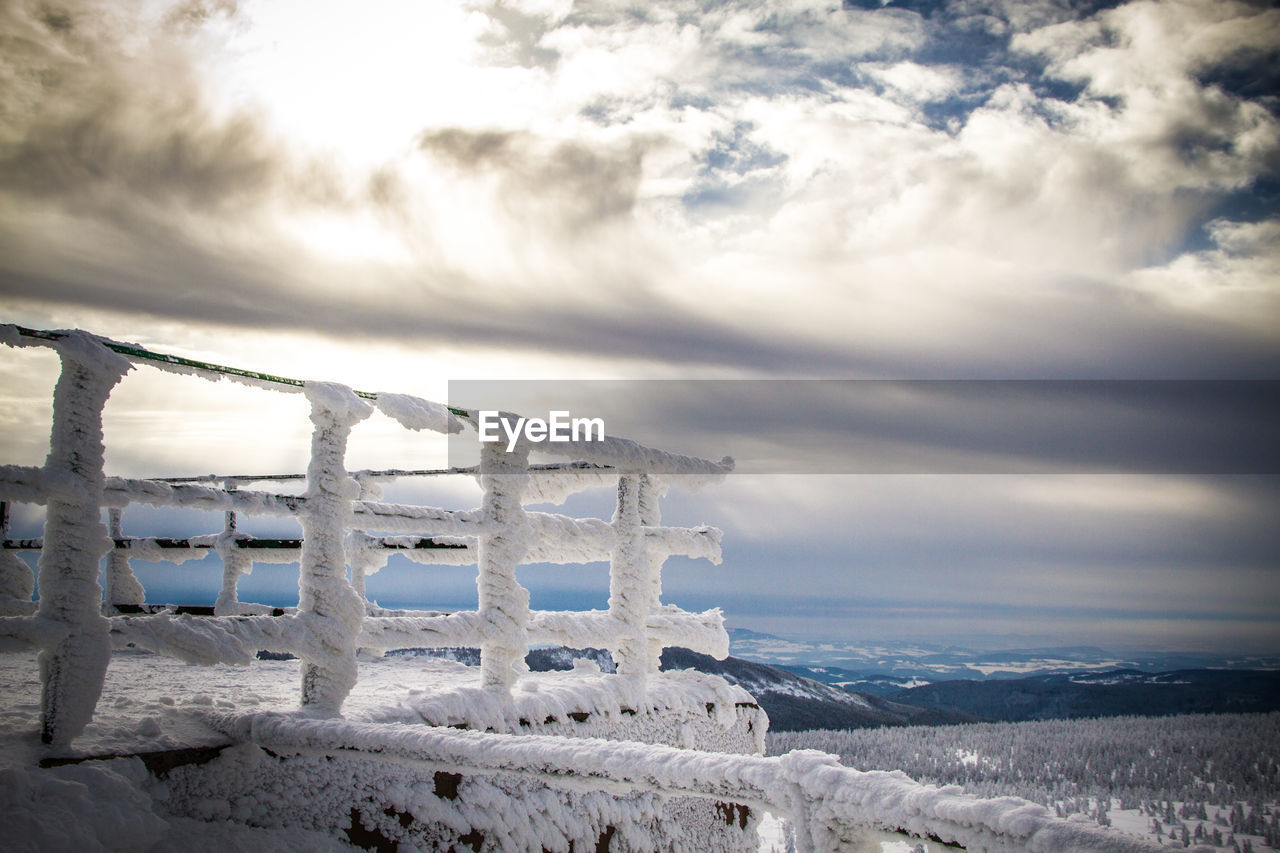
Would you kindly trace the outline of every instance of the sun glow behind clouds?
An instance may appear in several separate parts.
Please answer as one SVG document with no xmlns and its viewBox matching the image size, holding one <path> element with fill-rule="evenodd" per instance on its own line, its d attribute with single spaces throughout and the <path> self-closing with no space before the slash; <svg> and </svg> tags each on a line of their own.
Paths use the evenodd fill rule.
<svg viewBox="0 0 1280 853">
<path fill-rule="evenodd" d="M 480 121 L 496 90 L 478 64 L 478 39 L 487 26 L 487 18 L 453 3 L 419 3 L 406 0 L 373 0 L 359 4 L 286 0 L 279 2 L 255 2 L 240 9 L 243 20 L 228 25 L 225 65 L 214 72 L 213 84 L 239 103 L 262 106 L 276 125 L 301 146 L 330 151 L 349 164 L 372 165 L 409 148 L 427 120 L 466 125 Z"/>
</svg>

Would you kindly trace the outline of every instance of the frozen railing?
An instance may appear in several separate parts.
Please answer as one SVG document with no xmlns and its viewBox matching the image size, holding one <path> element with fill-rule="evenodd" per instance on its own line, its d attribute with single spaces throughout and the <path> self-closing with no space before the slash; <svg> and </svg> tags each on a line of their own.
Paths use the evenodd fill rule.
<svg viewBox="0 0 1280 853">
<path fill-rule="evenodd" d="M 236 740 L 253 742 L 277 752 L 353 753 L 422 767 L 537 777 L 548 784 L 712 798 L 790 817 L 800 853 L 856 848 L 866 828 L 902 831 L 979 851 L 1146 853 L 1157 846 L 1082 822 L 1054 818 L 1046 809 L 1016 798 L 975 799 L 951 789 L 920 785 L 900 773 L 862 772 L 840 766 L 833 756 L 802 750 L 775 758 L 699 751 L 632 742 L 486 733 L 418 725 L 358 724 L 335 718 L 355 679 L 357 650 L 408 646 L 481 646 L 483 684 L 509 691 L 531 642 L 610 648 L 620 673 L 642 687 L 664 647 L 676 644 L 722 657 L 729 649 L 719 610 L 694 615 L 660 603 L 662 562 L 672 553 L 720 560 L 719 530 L 660 526 L 658 498 L 670 482 L 695 485 L 722 477 L 732 465 L 667 454 L 619 439 L 554 447 L 579 461 L 568 465 L 530 466 L 526 444 L 507 454 L 499 445 L 485 445 L 477 470 L 348 472 L 343 461 L 351 430 L 376 407 L 410 430 L 457 431 L 473 414 L 404 395 L 360 393 L 336 384 L 310 383 L 166 356 L 80 332 L 45 332 L 0 325 L 0 341 L 11 346 L 49 346 L 61 356 L 49 456 L 43 467 L 0 466 L 0 650 L 40 647 L 42 738 L 64 746 L 88 725 L 102 687 L 111 646 L 131 643 L 196 663 L 246 663 L 261 649 L 293 652 L 303 659 L 302 702 L 308 714 L 208 714 L 209 723 Z M 107 477 L 103 470 L 102 406 L 135 361 L 213 379 L 225 376 L 273 390 L 302 391 L 311 405 L 311 459 L 306 475 L 189 478 L 163 481 Z M 479 605 L 475 612 L 388 614 L 363 599 L 364 579 L 395 552 L 427 564 L 478 564 Z M 145 592 L 132 574 L 130 558 L 174 561 L 213 550 L 223 558 L 223 587 L 210 619 L 164 613 L 103 616 L 145 604 Z M 583 562 L 608 559 L 611 565 L 608 611 L 534 612 L 514 573 L 520 562 Z M 378 501 L 378 482 L 425 473 L 478 473 L 484 496 L 479 509 L 459 511 Z M 223 511 L 226 521 L 220 533 L 179 539 L 125 537 L 122 511 L 131 504 Z M 235 583 L 252 561 L 299 561 L 299 606 L 280 616 L 265 615 L 266 607 L 238 601 Z M 560 500 L 566 493 L 616 480 L 618 504 L 611 522 L 526 511 L 525 504 Z M 237 514 L 296 517 L 304 533 L 299 540 L 261 540 L 237 532 Z M 36 541 L 8 538 L 8 501 L 46 505 L 44 536 Z M 301 496 L 249 490 L 246 484 L 303 478 Z M 34 602 L 32 573 L 14 552 L 39 549 L 39 600 Z M 106 603 L 98 579 L 102 556 L 108 554 Z"/>
<path fill-rule="evenodd" d="M 1149 853 L 1168 848 L 1085 821 L 1058 818 L 1043 806 L 1015 797 L 982 799 L 964 795 L 957 786 L 939 787 L 919 784 L 899 771 L 860 771 L 840 765 L 836 757 L 814 750 L 798 750 L 776 757 L 698 751 L 643 743 L 531 735 L 502 735 L 417 725 L 352 723 L 342 720 L 306 720 L 280 713 L 230 714 L 211 712 L 207 722 L 239 742 L 252 742 L 279 755 L 300 754 L 349 755 L 465 774 L 501 774 L 534 777 L 552 786 L 620 792 L 651 791 L 667 795 L 708 798 L 790 818 L 798 853 L 828 853 L 880 849 L 867 839 L 867 830 L 899 832 L 956 845 L 975 853 Z"/>
<path fill-rule="evenodd" d="M 482 444 L 477 473 L 483 493 L 481 507 L 464 511 L 377 501 L 377 482 L 408 472 L 347 472 L 344 456 L 352 429 L 377 409 L 411 430 L 456 433 L 475 413 L 400 394 L 358 392 L 339 384 L 301 381 L 165 355 L 76 331 L 45 332 L 4 324 L 0 341 L 10 346 L 44 346 L 57 351 L 63 365 L 54 392 L 50 451 L 44 467 L 0 466 L 0 499 L 46 505 L 43 539 L 6 542 L 0 562 L 0 648 L 40 648 L 42 740 L 63 746 L 80 734 L 93 716 L 112 646 L 131 644 L 194 663 L 247 663 L 260 650 L 291 652 L 302 659 L 301 703 L 312 714 L 335 717 L 356 681 L 356 651 L 411 646 L 480 646 L 482 684 L 507 691 L 521 673 L 530 643 L 610 648 L 620 674 L 642 686 L 665 646 L 680 645 L 722 658 L 729 652 L 721 612 L 688 613 L 660 602 L 662 563 L 670 554 L 720 560 L 720 530 L 661 526 L 658 499 L 670 484 L 694 488 L 723 477 L 733 466 L 657 451 L 620 438 L 541 445 L 543 451 L 578 461 L 572 465 L 530 466 L 530 444 Z M 103 408 L 113 388 L 136 363 L 216 380 L 226 377 L 268 390 L 302 392 L 310 403 L 311 455 L 301 496 L 243 489 L 247 481 L 284 478 L 234 477 L 182 482 L 107 477 L 103 469 Z M 478 564 L 478 608 L 473 612 L 385 615 L 363 599 L 364 579 L 396 551 L 423 563 Z M 143 602 L 144 593 L 131 572 L 130 557 L 167 560 L 206 553 L 216 549 L 225 563 L 223 588 L 211 619 L 166 613 L 103 616 Z M 515 568 L 523 562 L 577 563 L 604 560 L 611 564 L 608 611 L 531 612 L 528 591 L 517 582 Z M 131 504 L 223 511 L 228 521 L 220 534 L 181 540 L 124 538 L 121 511 Z M 299 561 L 299 603 L 296 611 L 276 616 L 237 600 L 236 582 L 254 560 Z M 589 486 L 617 483 L 617 506 L 612 521 L 527 511 L 525 504 L 554 500 Z M 294 517 L 302 528 L 301 540 L 264 542 L 236 532 L 236 514 Z M 32 573 L 13 551 L 38 548 L 39 601 L 32 601 Z M 100 560 L 108 554 L 106 605 L 98 581 Z"/>
</svg>

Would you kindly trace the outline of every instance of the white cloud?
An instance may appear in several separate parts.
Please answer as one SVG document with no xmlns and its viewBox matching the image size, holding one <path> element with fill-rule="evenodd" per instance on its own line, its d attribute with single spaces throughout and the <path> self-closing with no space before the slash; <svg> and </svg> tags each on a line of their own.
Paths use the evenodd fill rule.
<svg viewBox="0 0 1280 853">
<path fill-rule="evenodd" d="M 1272 320 L 1280 306 L 1280 218 L 1253 223 L 1235 222 L 1219 219 L 1208 224 L 1207 229 L 1214 248 L 1180 255 L 1164 265 L 1137 270 L 1129 277 L 1135 289 L 1194 314 L 1230 322 L 1272 339 L 1276 333 Z"/>
<path fill-rule="evenodd" d="M 909 101 L 924 103 L 938 100 L 959 93 L 963 80 L 963 74 L 956 69 L 923 65 L 915 62 L 904 61 L 895 63 L 863 63 L 859 68 Z"/>
</svg>

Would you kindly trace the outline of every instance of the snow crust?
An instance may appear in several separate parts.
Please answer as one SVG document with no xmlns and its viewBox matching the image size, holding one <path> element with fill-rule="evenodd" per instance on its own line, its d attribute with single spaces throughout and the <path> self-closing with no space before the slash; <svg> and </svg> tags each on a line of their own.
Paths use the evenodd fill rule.
<svg viewBox="0 0 1280 853">
<path fill-rule="evenodd" d="M 558 457 L 613 467 L 625 472 L 661 475 L 671 483 L 689 491 L 697 491 L 708 485 L 720 482 L 733 470 L 733 458 L 725 457 L 718 462 L 675 454 L 647 447 L 629 439 L 606 436 L 603 441 L 588 441 L 584 440 L 539 444 L 538 450 Z"/>
<path fill-rule="evenodd" d="M 745 853 L 756 849 L 755 824 L 714 827 L 714 811 L 710 804 L 702 806 L 704 830 L 685 815 L 688 803 L 645 791 L 621 795 L 612 792 L 568 789 L 548 781 L 508 775 L 456 773 L 448 764 L 369 761 L 352 752 L 326 756 L 300 754 L 279 756 L 249 745 L 228 750 L 203 768 L 181 768 L 170 776 L 167 785 L 168 807 L 215 821 L 238 817 L 268 826 L 341 835 L 357 824 L 405 850 L 556 851 L 597 850 L 601 838 L 611 839 L 608 848 L 635 851 L 670 850 L 685 853 Z M 343 785 L 325 785 L 323 778 L 340 776 Z M 436 775 L 442 775 L 448 788 L 438 794 Z M 264 803 L 288 803 L 288 810 L 273 810 Z"/>
<path fill-rule="evenodd" d="M 616 482 L 617 472 L 609 469 L 582 467 L 560 467 L 552 469 L 532 467 L 530 471 L 530 480 L 523 495 L 526 504 L 548 503 L 559 506 L 571 495 L 593 488 L 611 486 Z"/>
<path fill-rule="evenodd" d="M 427 506 L 409 505 L 375 501 L 356 501 L 353 507 L 354 525 L 362 529 L 392 532 L 419 533 L 425 530 L 448 535 L 475 535 L 488 529 L 481 509 L 459 511 Z"/>
<path fill-rule="evenodd" d="M 417 431 L 426 430 L 442 433 L 456 433 L 462 431 L 462 423 L 443 404 L 408 395 L 393 393 L 379 392 L 376 396 L 375 404 L 378 410 L 397 421 L 405 428 Z"/>
<path fill-rule="evenodd" d="M 30 466 L 0 465 L 0 487 L 6 500 L 37 504 L 46 504 L 48 494 L 75 495 L 82 485 L 69 471 Z"/>
<path fill-rule="evenodd" d="M 812 750 L 797 750 L 778 758 L 787 778 L 804 792 L 804 820 L 812 832 L 812 850 L 834 849 L 858 836 L 860 826 L 904 830 L 919 835 L 933 835 L 971 851 L 1000 851 L 1025 850 L 1034 853 L 1071 853 L 1088 850 L 1103 853 L 1149 853 L 1160 848 L 1145 841 L 1091 824 L 1057 819 L 1042 806 L 1014 797 L 979 799 L 965 795 L 959 786 L 922 786 L 899 771 L 858 771 L 842 767 L 834 756 Z"/>
<path fill-rule="evenodd" d="M 71 630 L 63 621 L 38 616 L 0 616 L 0 651 L 11 651 L 24 650 L 29 647 L 50 647 L 55 646 L 65 640 Z"/>
<path fill-rule="evenodd" d="M 0 769 L 0 812 L 6 816 L 5 849 L 14 853 L 40 853 L 44 851 L 103 850 L 103 840 L 124 839 L 135 849 L 148 849 L 163 837 L 168 824 L 152 811 L 150 798 L 141 790 L 149 775 L 141 761 L 135 758 L 72 765 L 40 771 L 33 768 L 7 767 Z"/>
<path fill-rule="evenodd" d="M 184 614 L 180 615 L 163 613 L 154 615 L 114 617 L 110 621 L 111 644 L 118 650 L 132 645 L 197 665 L 227 664 L 244 666 L 253 661 L 259 650 L 296 653 L 305 652 L 310 659 L 330 662 L 337 668 L 342 668 L 342 656 L 328 648 L 312 636 L 318 618 L 311 614 L 298 613 L 278 617 L 266 616 L 242 616 L 211 619 Z M 318 626 L 323 630 L 325 622 Z"/>
<path fill-rule="evenodd" d="M 305 504 L 305 498 L 301 496 L 279 495 L 261 491 L 245 490 L 228 490 L 191 483 L 168 483 L 152 480 L 109 477 L 106 481 L 102 504 L 111 507 L 125 507 L 132 503 L 138 503 L 161 507 L 185 508 L 212 511 L 236 511 L 247 515 L 296 516 Z"/>
<path fill-rule="evenodd" d="M 723 627 L 723 614 L 718 608 L 693 614 L 674 605 L 666 605 L 645 615 L 645 625 L 650 636 L 663 646 L 681 646 L 723 660 L 728 654 L 728 639 Z M 560 645 L 571 648 L 612 647 L 620 630 L 617 614 L 608 611 L 592 611 L 574 612 L 537 611 L 530 616 L 530 642 Z"/>
<path fill-rule="evenodd" d="M 372 724 L 333 720 L 312 720 L 277 714 L 225 715 L 210 713 L 210 721 L 236 738 L 259 744 L 276 753 L 331 754 L 338 750 L 355 750 L 394 763 L 437 762 L 463 773 L 505 773 L 551 779 L 572 788 L 679 792 L 789 810 L 799 827 L 805 849 L 826 851 L 857 843 L 865 827 L 902 828 L 980 851 L 1026 850 L 1048 853 L 1091 850 L 1125 853 L 1156 850 L 1153 845 L 1090 825 L 1051 818 L 1044 809 L 1017 798 L 978 800 L 962 795 L 957 788 L 938 788 L 916 784 L 900 773 L 862 772 L 840 767 L 832 756 L 804 750 L 775 759 L 675 748 L 666 745 L 596 739 L 490 734 L 393 723 Z"/>
<path fill-rule="evenodd" d="M 163 779 L 129 780 L 134 791 L 90 787 L 100 808 L 150 812 L 162 819 L 160 843 L 172 843 L 188 835 L 197 846 L 207 834 L 232 850 L 293 849 L 339 849 L 354 808 L 363 826 L 424 850 L 462 848 L 456 837 L 476 829 L 485 836 L 483 850 L 593 849 L 605 828 L 616 827 L 615 846 L 631 850 L 748 851 L 756 848 L 755 815 L 742 826 L 725 824 L 711 803 L 666 797 L 658 792 L 577 785 L 571 779 L 492 774 L 463 775 L 464 767 L 437 760 L 400 762 L 333 751 L 333 758 L 281 747 L 278 759 L 252 745 L 228 747 L 212 763 L 176 769 Z M 734 707 L 748 696 L 716 678 L 703 683 L 692 673 L 664 674 L 653 687 L 650 706 L 625 707 L 626 687 L 588 665 L 571 672 L 539 673 L 517 683 L 514 709 L 502 712 L 467 701 L 449 703 L 450 692 L 484 693 L 477 668 L 429 658 L 411 657 L 363 663 L 363 677 L 345 707 L 353 723 L 375 732 L 387 728 L 376 719 L 408 719 L 407 729 L 428 730 L 420 713 L 459 711 L 458 721 L 474 727 L 508 719 L 514 729 L 560 735 L 556 740 L 643 738 L 713 750 L 752 752 L 758 741 L 743 723 L 751 721 L 763 731 L 764 717 L 758 709 Z M 196 672 L 200 687 L 192 687 L 192 671 L 171 660 L 135 651 L 120 651 L 110 671 L 103 709 L 79 744 L 79 751 L 97 754 L 228 742 L 208 721 L 227 718 L 314 719 L 298 713 L 286 713 L 301 665 L 299 661 L 260 661 L 249 671 L 217 666 Z M 15 716 L 8 712 L 15 697 L 29 706 L 38 687 L 32 678 L 0 699 L 0 743 L 10 748 Z M 30 655 L 1 658 L 3 682 L 30 670 Z M 459 777 L 456 800 L 436 795 L 433 779 L 437 771 Z M 25 766 L 14 770 L 34 785 L 56 772 Z M 149 837 L 141 835 L 119 849 L 145 849 Z M 556 721 L 535 717 L 523 728 L 519 717 L 556 712 Z M 113 769 L 138 761 L 82 764 Z M 707 701 L 729 706 L 707 713 Z M 0 766 L 14 753 L 0 750 Z"/>
</svg>

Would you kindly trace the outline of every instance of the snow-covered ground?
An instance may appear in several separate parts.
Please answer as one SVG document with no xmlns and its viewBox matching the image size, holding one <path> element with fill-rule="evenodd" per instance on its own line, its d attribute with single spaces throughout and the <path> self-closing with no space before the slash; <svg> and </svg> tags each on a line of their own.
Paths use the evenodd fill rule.
<svg viewBox="0 0 1280 853">
<path fill-rule="evenodd" d="M 273 830 L 257 830 L 233 824 L 211 831 L 207 825 L 167 813 L 161 791 L 136 757 L 37 770 L 38 761 L 53 755 L 38 739 L 40 688 L 34 651 L 0 656 L 0 813 L 16 816 L 3 847 L 7 850 L 72 850 L 124 849 L 189 850 L 187 836 L 199 836 L 198 849 L 238 850 L 289 849 L 350 849 L 345 841 L 306 835 L 285 839 Z M 81 737 L 57 756 L 112 756 L 224 744 L 228 739 L 203 721 L 210 710 L 288 712 L 297 708 L 301 675 L 299 660 L 261 660 L 246 668 L 221 665 L 195 667 L 147 651 L 119 650 L 114 653 L 94 719 Z M 603 719 L 621 717 L 623 703 L 634 704 L 635 697 L 624 695 L 620 680 L 602 675 L 592 663 L 567 672 L 538 673 L 517 684 L 510 707 L 491 707 L 483 701 L 478 668 L 422 655 L 360 661 L 360 680 L 343 708 L 346 718 L 355 721 L 464 723 L 473 728 L 515 726 L 520 716 L 535 722 L 524 730 L 537 730 L 541 721 L 585 710 Z M 698 710 L 713 702 L 730 709 L 750 697 L 722 680 L 678 671 L 654 679 L 644 700 L 651 709 L 690 701 Z"/>
<path fill-rule="evenodd" d="M 39 769 L 39 761 L 54 754 L 39 743 L 37 728 L 40 689 L 34 652 L 0 654 L 0 811 L 9 821 L 4 848 L 16 851 L 98 850 L 209 851 L 264 850 L 351 850 L 346 840 L 312 832 L 257 828 L 223 820 L 209 823 L 170 813 L 163 784 L 154 781 L 138 758 L 117 758 Z M 297 708 L 301 663 L 296 660 L 259 660 L 248 667 L 187 665 L 166 657 L 136 650 L 114 652 L 94 721 L 62 756 L 118 756 L 227 743 L 226 737 L 205 723 L 209 711 L 289 711 Z M 503 712 L 476 701 L 479 668 L 419 655 L 360 661 L 360 678 L 343 711 L 353 721 L 420 722 L 426 717 L 464 721 L 475 727 L 506 725 Z M 535 674 L 515 687 L 516 714 L 565 714 L 568 699 L 606 717 L 619 711 L 618 680 L 602 676 L 596 667 L 584 664 L 574 671 Z M 743 699 L 741 692 L 717 678 L 678 672 L 662 675 L 648 695 L 648 702 L 729 701 Z M 766 815 L 760 828 L 762 853 L 787 850 L 786 827 L 777 817 Z M 868 848 L 883 853 L 912 853 L 919 842 L 880 833 Z"/>
<path fill-rule="evenodd" d="M 299 660 L 256 660 L 250 667 L 188 665 L 167 657 L 136 650 L 115 651 L 93 721 L 65 755 L 123 754 L 226 743 L 226 737 L 202 722 L 203 713 L 212 708 L 239 711 L 292 711 L 298 707 L 300 672 Z M 542 720 L 581 711 L 616 719 L 637 697 L 626 695 L 623 681 L 602 674 L 594 663 L 583 663 L 571 671 L 533 673 L 517 684 L 510 707 L 490 707 L 480 689 L 480 669 L 445 659 L 422 656 L 398 656 L 359 662 L 360 680 L 342 708 L 344 717 L 354 721 L 462 724 L 475 729 L 514 730 L 521 719 L 534 721 L 521 730 L 536 733 Z M 32 763 L 45 755 L 36 734 L 40 694 L 35 652 L 0 655 L 0 763 Z M 748 694 L 720 679 L 690 672 L 673 672 L 652 678 L 642 701 L 654 710 L 712 703 L 733 708 L 735 702 L 750 701 Z"/>
<path fill-rule="evenodd" d="M 840 756 L 843 764 L 861 769 L 901 769 L 922 782 L 958 785 L 980 797 L 1018 796 L 1037 802 L 1069 819 L 1103 824 L 1146 841 L 1182 849 L 1184 831 L 1191 848 L 1261 853 L 1278 849 L 1280 836 L 1280 714 L 1230 714 L 1064 720 L 847 731 L 776 732 L 769 735 L 770 753 L 813 747 Z"/>
</svg>

